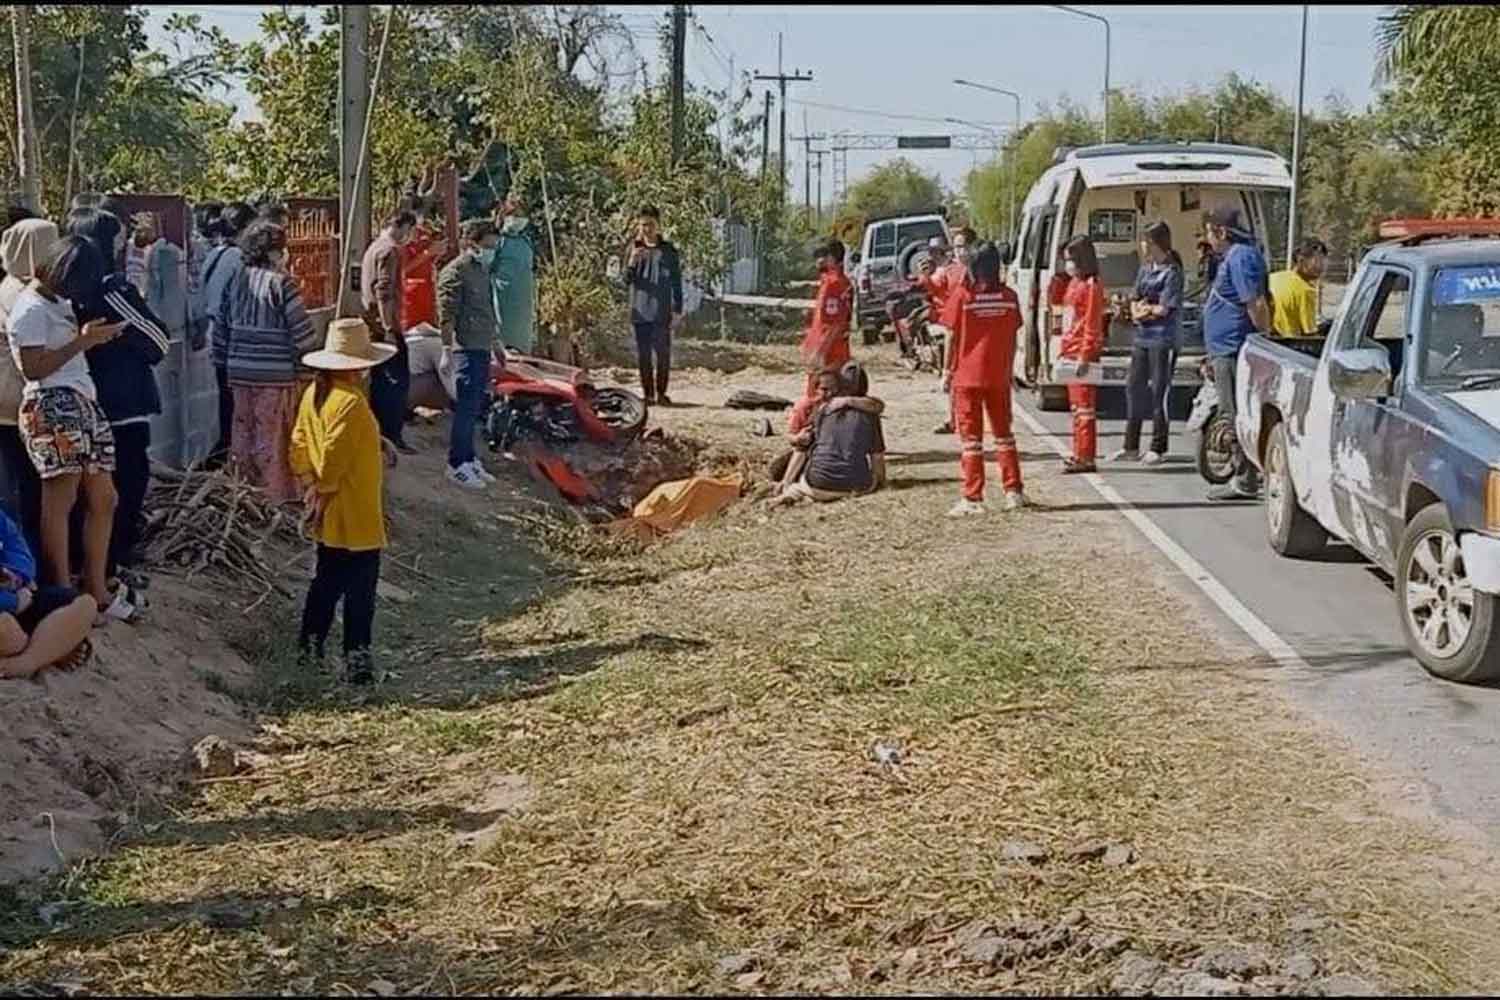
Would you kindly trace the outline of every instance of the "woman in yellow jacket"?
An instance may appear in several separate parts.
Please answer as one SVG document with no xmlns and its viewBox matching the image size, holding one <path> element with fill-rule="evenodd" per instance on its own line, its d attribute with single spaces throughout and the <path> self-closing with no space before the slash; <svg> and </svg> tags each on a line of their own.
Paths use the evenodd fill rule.
<svg viewBox="0 0 1500 1000">
<path fill-rule="evenodd" d="M 303 364 L 319 372 L 316 381 L 302 396 L 293 431 L 290 464 L 306 488 L 306 501 L 318 543 L 316 573 L 308 592 L 298 639 L 304 659 L 321 663 L 337 606 L 342 599 L 344 620 L 343 650 L 347 679 L 354 684 L 374 682 L 371 642 L 381 551 L 387 542 L 383 506 L 383 466 L 395 464 L 395 448 L 380 436 L 379 427 L 368 401 L 368 371 L 396 354 L 395 346 L 372 343 L 367 325 L 360 319 L 339 319 L 331 323 L 324 349 L 303 355 Z"/>
</svg>

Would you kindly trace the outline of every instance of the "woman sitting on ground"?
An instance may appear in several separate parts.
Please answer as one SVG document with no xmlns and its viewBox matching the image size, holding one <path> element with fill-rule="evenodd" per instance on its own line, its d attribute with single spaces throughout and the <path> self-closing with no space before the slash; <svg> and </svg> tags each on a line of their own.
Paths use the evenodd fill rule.
<svg viewBox="0 0 1500 1000">
<path fill-rule="evenodd" d="M 777 492 L 776 505 L 789 505 L 804 499 L 827 502 L 872 492 L 885 484 L 885 446 L 881 421 L 884 403 L 869 396 L 869 380 L 861 365 L 851 361 L 840 370 L 837 395 L 818 408 L 808 429 L 794 441 L 795 452 Z"/>
<path fill-rule="evenodd" d="M 0 678 L 26 678 L 53 664 L 70 667 L 80 666 L 89 656 L 87 637 L 96 613 L 95 601 L 69 587 L 38 585 L 35 559 L 19 527 L 6 513 L 0 510 Z"/>
</svg>

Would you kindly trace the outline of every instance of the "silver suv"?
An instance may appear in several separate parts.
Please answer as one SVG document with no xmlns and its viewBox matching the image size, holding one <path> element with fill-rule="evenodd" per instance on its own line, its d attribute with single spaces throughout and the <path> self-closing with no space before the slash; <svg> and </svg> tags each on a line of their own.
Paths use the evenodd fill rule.
<svg viewBox="0 0 1500 1000">
<path fill-rule="evenodd" d="M 914 256 L 933 236 L 950 237 L 946 220 L 941 213 L 929 212 L 872 219 L 866 223 L 855 270 L 856 284 L 855 317 L 862 331 L 878 333 L 886 321 L 885 300 L 889 292 L 904 290 L 914 275 Z"/>
</svg>

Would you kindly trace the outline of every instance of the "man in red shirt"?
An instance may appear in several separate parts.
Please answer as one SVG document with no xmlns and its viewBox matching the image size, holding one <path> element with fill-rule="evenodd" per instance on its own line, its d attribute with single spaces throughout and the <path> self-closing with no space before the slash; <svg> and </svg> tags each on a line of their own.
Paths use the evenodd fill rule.
<svg viewBox="0 0 1500 1000">
<path fill-rule="evenodd" d="M 409 241 L 402 248 L 401 324 L 404 331 L 422 324 L 437 326 L 435 284 L 435 266 L 446 255 L 447 245 L 428 223 L 430 204 L 426 198 L 414 195 L 404 201 L 403 206 L 417 216 L 418 222 Z"/>
<path fill-rule="evenodd" d="M 928 295 L 930 305 L 929 322 L 942 328 L 942 332 L 951 337 L 951 331 L 945 319 L 947 302 L 967 281 L 970 252 L 978 237 L 972 228 L 964 226 L 954 234 L 951 260 L 939 268 L 930 258 L 923 265 L 918 280 Z M 952 402 L 950 398 L 949 419 L 934 432 L 945 435 L 954 433 L 955 421 Z M 946 347 L 951 350 L 951 343 Z"/>
<path fill-rule="evenodd" d="M 1020 307 L 1016 293 L 1002 282 L 1002 254 L 995 244 L 989 242 L 979 245 L 973 259 L 972 280 L 959 286 L 949 295 L 944 320 L 952 331 L 943 386 L 950 393 L 961 443 L 962 498 L 950 512 L 952 517 L 983 513 L 984 484 L 983 433 L 986 416 L 995 439 L 1006 510 L 1017 510 L 1025 505 L 1019 456 L 1012 430 L 1012 381 L 1016 340 L 1020 325 Z"/>
<path fill-rule="evenodd" d="M 805 395 L 812 396 L 815 392 L 818 373 L 827 369 L 837 370 L 851 358 L 849 335 L 852 318 L 853 288 L 844 271 L 845 248 L 841 240 L 831 239 L 818 248 L 816 261 L 819 274 L 819 280 L 810 327 L 801 345 L 802 356 L 808 372 Z"/>
</svg>

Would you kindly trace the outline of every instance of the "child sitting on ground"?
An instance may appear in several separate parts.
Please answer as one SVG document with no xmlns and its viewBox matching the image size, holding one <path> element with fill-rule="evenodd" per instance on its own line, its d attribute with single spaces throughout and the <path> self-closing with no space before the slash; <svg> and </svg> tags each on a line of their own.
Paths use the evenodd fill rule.
<svg viewBox="0 0 1500 1000">
<path fill-rule="evenodd" d="M 93 599 L 68 587 L 50 586 L 37 587 L 36 562 L 17 524 L 4 512 L 0 510 L 0 678 L 26 678 L 49 666 L 75 667 L 88 659 L 88 633 L 94 621 L 96 607 Z"/>
</svg>

